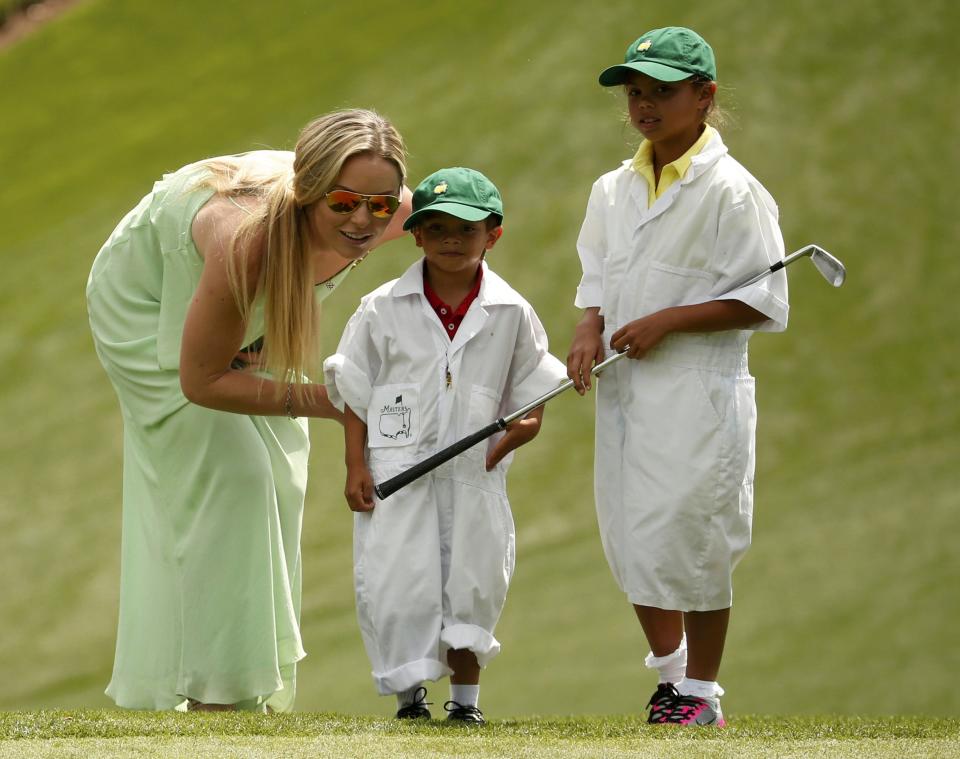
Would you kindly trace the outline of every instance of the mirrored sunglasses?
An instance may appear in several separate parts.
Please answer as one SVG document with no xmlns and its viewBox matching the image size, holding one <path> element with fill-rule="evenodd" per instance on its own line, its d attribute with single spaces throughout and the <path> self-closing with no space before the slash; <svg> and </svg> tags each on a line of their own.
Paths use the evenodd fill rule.
<svg viewBox="0 0 960 759">
<path fill-rule="evenodd" d="M 324 195 L 328 207 L 336 213 L 343 214 L 349 214 L 354 212 L 362 202 L 366 202 L 370 212 L 375 218 L 387 218 L 393 215 L 399 207 L 401 201 L 398 197 L 390 195 L 367 195 L 345 190 L 333 190 Z"/>
</svg>

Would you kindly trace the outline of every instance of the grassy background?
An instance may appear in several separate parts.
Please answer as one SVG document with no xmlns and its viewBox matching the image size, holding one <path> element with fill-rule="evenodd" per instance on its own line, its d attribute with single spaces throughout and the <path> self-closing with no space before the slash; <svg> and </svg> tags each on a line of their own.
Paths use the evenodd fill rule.
<svg viewBox="0 0 960 759">
<path fill-rule="evenodd" d="M 653 756 L 663 759 L 701 756 L 749 759 L 769 756 L 828 759 L 865 756 L 898 759 L 925 757 L 948 759 L 960 756 L 960 721 L 953 719 L 898 717 L 875 719 L 851 718 L 749 717 L 736 719 L 725 729 L 684 730 L 669 726 L 649 726 L 638 717 L 584 717 L 560 719 L 515 719 L 496 721 L 477 731 L 440 722 L 410 724 L 391 719 L 323 714 L 274 715 L 269 717 L 249 714 L 181 714 L 83 710 L 69 711 L 10 712 L 0 715 L 0 759 L 135 757 L 161 757 L 167 759 L 286 757 L 293 759 L 323 756 L 396 759 L 400 757 L 554 757 L 565 759 Z"/>
<path fill-rule="evenodd" d="M 0 497 L 0 661 L 2 709 L 100 707 L 112 660 L 119 572 L 120 420 L 114 395 L 93 353 L 82 296 L 87 272 L 102 239 L 159 174 L 202 156 L 266 147 L 290 148 L 302 123 L 336 106 L 374 106 L 392 118 L 408 141 L 412 182 L 443 165 L 468 164 L 490 175 L 506 196 L 507 233 L 490 263 L 534 303 L 562 357 L 577 314 L 571 303 L 579 273 L 574 244 L 591 182 L 632 151 L 637 139 L 622 123 L 619 97 L 596 85 L 596 74 L 645 29 L 670 24 L 692 25 L 712 41 L 735 126 L 724 131 L 728 146 L 777 198 L 789 249 L 815 240 L 847 263 L 849 284 L 835 292 L 802 263 L 790 270 L 793 311 L 789 332 L 752 341 L 760 416 L 754 547 L 737 573 L 735 612 L 722 675 L 727 713 L 956 714 L 960 565 L 955 548 L 960 479 L 960 356 L 956 337 L 960 231 L 954 186 L 960 163 L 960 110 L 950 67 L 960 7 L 949 0 L 802 0 L 789 4 L 694 0 L 671 12 L 630 2 L 424 2 L 366 8 L 290 0 L 282 4 L 189 2 L 145 3 L 87 0 L 0 54 L 0 255 L 6 282 L 0 302 L 0 348 L 9 368 L 0 375 L 0 455 L 5 475 Z M 639 627 L 609 577 L 596 534 L 591 493 L 592 406 L 567 394 L 551 403 L 542 437 L 517 458 L 510 479 L 518 532 L 518 569 L 498 635 L 505 647 L 484 678 L 483 705 L 490 716 L 637 712 L 652 688 Z M 304 638 L 309 655 L 301 667 L 299 709 L 389 715 L 394 704 L 374 695 L 354 616 L 350 575 L 350 516 L 343 502 L 340 430 L 317 422 L 305 527 Z M 417 253 L 407 240 L 386 246 L 361 267 L 326 308 L 326 346 L 331 348 L 360 295 L 401 272 Z"/>
</svg>

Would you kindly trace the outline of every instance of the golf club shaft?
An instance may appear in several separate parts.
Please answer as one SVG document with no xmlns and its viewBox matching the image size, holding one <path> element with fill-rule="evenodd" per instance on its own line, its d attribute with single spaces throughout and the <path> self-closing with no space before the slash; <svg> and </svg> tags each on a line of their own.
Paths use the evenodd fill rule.
<svg viewBox="0 0 960 759">
<path fill-rule="evenodd" d="M 573 380 L 568 379 L 556 388 L 532 401 L 516 411 L 465 437 L 397 475 L 375 486 L 374 490 L 380 499 L 384 499 L 414 480 L 431 471 L 464 451 L 505 428 L 511 422 L 524 416 L 574 385 Z M 742 287 L 755 283 L 785 267 L 804 255 L 808 255 L 817 246 L 809 245 L 792 253 L 777 263 L 739 281 L 726 292 L 713 298 L 713 300 L 720 300 Z M 608 367 L 626 356 L 626 351 L 615 354 L 594 366 L 590 373 L 595 376 L 599 375 Z"/>
<path fill-rule="evenodd" d="M 469 448 L 486 439 L 506 427 L 507 422 L 501 418 L 481 429 L 463 438 L 388 480 L 375 486 L 374 491 L 381 500 L 386 498 L 396 491 L 453 458 Z"/>
<path fill-rule="evenodd" d="M 549 400 L 573 386 L 573 381 L 568 379 L 558 387 L 505 417 L 500 418 L 489 425 L 465 437 L 453 444 L 411 467 L 400 474 L 376 486 L 375 491 L 379 498 L 384 499 L 401 488 L 476 444 L 502 430 L 511 422 L 526 415 Z"/>
</svg>

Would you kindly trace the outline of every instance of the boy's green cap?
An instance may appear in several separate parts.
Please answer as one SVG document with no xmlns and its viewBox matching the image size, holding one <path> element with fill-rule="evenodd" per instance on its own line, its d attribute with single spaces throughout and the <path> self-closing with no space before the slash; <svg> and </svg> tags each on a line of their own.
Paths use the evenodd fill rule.
<svg viewBox="0 0 960 759">
<path fill-rule="evenodd" d="M 442 169 L 430 175 L 417 186 L 413 193 L 413 211 L 402 226 L 405 231 L 415 226 L 419 217 L 428 212 L 443 212 L 468 221 L 481 221 L 491 215 L 498 217 L 498 222 L 502 222 L 503 212 L 501 196 L 495 185 L 479 171 L 461 167 Z"/>
<path fill-rule="evenodd" d="M 647 32 L 636 40 L 627 48 L 623 64 L 612 66 L 602 71 L 599 77 L 600 84 L 607 86 L 623 84 L 633 72 L 640 72 L 660 81 L 678 81 L 694 75 L 706 76 L 713 81 L 717 80 L 716 64 L 714 54 L 708 43 L 694 31 L 684 27 L 666 27 Z"/>
</svg>

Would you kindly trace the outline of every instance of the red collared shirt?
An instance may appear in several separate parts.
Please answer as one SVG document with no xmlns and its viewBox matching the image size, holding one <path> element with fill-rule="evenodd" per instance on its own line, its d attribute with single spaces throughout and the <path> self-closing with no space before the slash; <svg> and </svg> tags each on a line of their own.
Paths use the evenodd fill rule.
<svg viewBox="0 0 960 759">
<path fill-rule="evenodd" d="M 423 275 L 423 287 L 425 296 L 436 314 L 449 338 L 453 339 L 462 321 L 470 306 L 479 294 L 483 271 L 482 266 L 479 265 L 474 285 L 471 290 L 459 305 L 455 309 L 443 302 L 429 284 L 426 273 L 426 268 L 424 264 Z"/>
</svg>

